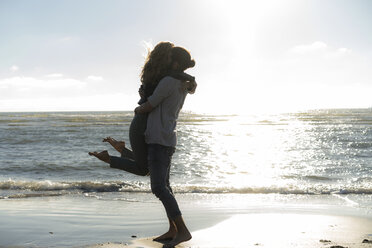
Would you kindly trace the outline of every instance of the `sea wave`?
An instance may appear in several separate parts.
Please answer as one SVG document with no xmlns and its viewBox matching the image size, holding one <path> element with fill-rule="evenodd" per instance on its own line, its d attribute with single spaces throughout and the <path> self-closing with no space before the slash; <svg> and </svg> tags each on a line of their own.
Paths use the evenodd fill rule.
<svg viewBox="0 0 372 248">
<path fill-rule="evenodd" d="M 136 189 L 141 188 L 133 184 L 129 184 L 121 182 L 94 182 L 90 181 L 76 182 L 53 182 L 48 180 L 42 181 L 17 181 L 9 180 L 7 181 L 0 182 L 0 190 L 16 190 L 39 191 L 72 191 L 95 192 L 115 192 L 120 190 L 126 187 L 130 188 L 134 191 Z"/>
<path fill-rule="evenodd" d="M 59 196 L 67 194 L 85 193 L 92 192 L 121 192 L 144 193 L 151 193 L 150 185 L 138 182 L 130 183 L 125 183 L 116 181 L 94 182 L 90 181 L 72 182 L 53 182 L 48 180 L 44 181 L 19 181 L 9 180 L 0 182 L 0 190 L 8 192 L 5 195 L 1 194 L 0 198 L 21 198 L 32 197 Z M 372 194 L 372 185 L 368 186 L 362 185 L 358 186 L 332 187 L 323 185 L 306 187 L 284 186 L 250 187 L 236 187 L 228 186 L 224 187 L 197 185 L 174 185 L 173 188 L 176 193 L 226 194 L 230 193 L 235 194 L 297 194 L 306 195 L 357 194 Z"/>
</svg>

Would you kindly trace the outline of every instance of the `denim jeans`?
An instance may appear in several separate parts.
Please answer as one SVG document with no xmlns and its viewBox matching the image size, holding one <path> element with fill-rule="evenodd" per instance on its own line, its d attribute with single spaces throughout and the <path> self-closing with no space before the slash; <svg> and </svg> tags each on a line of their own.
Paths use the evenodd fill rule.
<svg viewBox="0 0 372 248">
<path fill-rule="evenodd" d="M 151 184 L 151 190 L 162 203 L 165 208 L 168 218 L 172 220 L 181 215 L 179 207 L 169 183 L 169 176 L 172 156 L 175 150 L 175 147 L 170 147 L 164 146 L 157 144 L 148 144 L 148 162 L 150 174 Z"/>
</svg>

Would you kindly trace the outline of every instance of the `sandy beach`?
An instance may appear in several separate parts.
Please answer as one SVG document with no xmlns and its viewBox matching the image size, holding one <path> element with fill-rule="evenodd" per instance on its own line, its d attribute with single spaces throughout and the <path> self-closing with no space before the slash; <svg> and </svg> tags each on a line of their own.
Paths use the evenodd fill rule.
<svg viewBox="0 0 372 248">
<path fill-rule="evenodd" d="M 372 222 L 369 220 L 353 217 L 323 215 L 267 213 L 268 214 L 237 214 L 222 222 L 209 228 L 193 232 L 193 239 L 177 247 L 203 247 L 207 248 L 228 247 L 315 247 L 372 247 L 372 241 L 367 242 L 369 236 L 371 240 L 371 233 Z M 151 241 L 151 238 L 135 240 L 129 247 L 137 248 L 140 247 L 162 247 L 161 245 Z M 104 247 L 123 247 L 115 245 L 104 245 Z"/>
<path fill-rule="evenodd" d="M 252 195 L 228 194 L 177 194 L 186 221 L 194 238 L 176 247 L 314 247 L 330 247 L 338 245 L 345 247 L 372 247 L 372 243 L 362 243 L 365 239 L 372 240 L 372 220 L 370 210 L 357 208 L 343 198 L 330 195 L 326 196 L 320 195 L 309 196 L 265 194 Z M 162 244 L 151 241 L 153 237 L 167 230 L 166 216 L 161 205 L 151 194 L 116 193 L 109 196 L 105 195 L 92 197 L 88 194 L 78 196 L 46 197 L 41 198 L 33 197 L 18 199 L 3 199 L 0 203 L 0 247 L 111 247 L 162 247 Z"/>
</svg>

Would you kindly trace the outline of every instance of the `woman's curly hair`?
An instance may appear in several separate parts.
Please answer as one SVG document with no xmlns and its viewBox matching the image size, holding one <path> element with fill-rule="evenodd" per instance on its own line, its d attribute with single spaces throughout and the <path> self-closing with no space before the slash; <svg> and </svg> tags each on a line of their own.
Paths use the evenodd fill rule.
<svg viewBox="0 0 372 248">
<path fill-rule="evenodd" d="M 162 78 L 166 76 L 169 71 L 171 54 L 174 44 L 170 42 L 161 42 L 156 45 L 152 51 L 149 51 L 140 75 L 141 81 L 143 85 L 156 85 Z"/>
</svg>

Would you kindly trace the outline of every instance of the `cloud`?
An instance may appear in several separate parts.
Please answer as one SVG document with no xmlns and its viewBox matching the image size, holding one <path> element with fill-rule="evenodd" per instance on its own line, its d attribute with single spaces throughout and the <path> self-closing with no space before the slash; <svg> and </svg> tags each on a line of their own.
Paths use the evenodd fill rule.
<svg viewBox="0 0 372 248">
<path fill-rule="evenodd" d="M 10 67 L 10 71 L 15 72 L 19 70 L 19 67 L 15 65 L 14 65 Z"/>
<path fill-rule="evenodd" d="M 352 50 L 347 48 L 339 48 L 339 49 L 332 51 L 328 52 L 326 56 L 328 58 L 338 58 L 350 55 L 352 54 Z"/>
<path fill-rule="evenodd" d="M 0 111 L 74 111 L 85 110 L 89 111 L 98 110 L 130 110 L 136 107 L 138 99 L 138 95 L 137 91 L 118 92 L 111 89 L 107 90 L 107 86 L 102 84 L 93 87 L 85 80 L 80 80 L 72 78 L 58 77 L 51 75 L 51 77 L 44 76 L 39 78 L 20 76 L 5 78 L 0 78 Z M 96 77 L 95 79 L 103 77 Z"/>
<path fill-rule="evenodd" d="M 320 41 L 317 41 L 310 44 L 304 44 L 295 46 L 288 51 L 292 54 L 309 57 L 318 58 L 320 57 L 326 59 L 332 59 L 344 57 L 352 54 L 352 50 L 344 47 L 338 48 L 337 48 L 330 46 L 324 42 Z"/>
<path fill-rule="evenodd" d="M 319 41 L 317 41 L 311 44 L 298 45 L 289 50 L 291 51 L 290 52 L 297 54 L 304 54 L 311 53 L 319 51 L 325 51 L 327 48 L 328 47 L 326 43 Z"/>
<path fill-rule="evenodd" d="M 96 81 L 101 81 L 104 79 L 102 78 L 104 77 L 91 75 L 87 77 L 87 80 Z"/>
<path fill-rule="evenodd" d="M 50 74 L 46 75 L 46 77 L 53 78 L 58 78 L 63 77 L 63 74 L 57 73 L 52 73 L 54 74 Z"/>
<path fill-rule="evenodd" d="M 4 99 L 15 98 L 20 98 L 24 97 L 31 98 L 37 98 L 41 96 L 52 96 L 57 97 L 65 95 L 71 95 L 76 94 L 86 87 L 87 83 L 85 82 L 70 78 L 53 78 L 41 79 L 30 77 L 17 76 L 15 77 L 0 79 L 0 98 Z"/>
<path fill-rule="evenodd" d="M 80 79 L 66 77 L 61 73 L 54 73 L 38 77 L 28 76 L 12 76 L 4 78 L 0 78 L 0 111 L 75 111 L 84 110 L 88 111 L 119 110 L 132 110 L 137 106 L 138 96 L 137 90 L 115 90 L 106 86 L 114 84 L 108 80 L 106 84 L 98 83 L 92 86 L 96 82 L 87 80 L 105 80 L 102 76 L 92 75 L 86 78 Z"/>
<path fill-rule="evenodd" d="M 129 95 L 122 93 L 112 93 L 110 94 L 100 94 L 79 96 L 62 96 L 57 98 L 53 96 L 46 96 L 35 98 L 31 98 L 25 97 L 21 98 L 3 99 L 0 96 L 0 111 L 12 112 L 13 111 L 104 111 L 111 110 L 115 111 L 130 110 L 135 109 L 138 98 L 137 94 Z"/>
<path fill-rule="evenodd" d="M 340 53 L 347 53 L 348 54 L 352 52 L 352 50 L 351 49 L 343 48 L 339 48 L 338 51 Z"/>
</svg>

